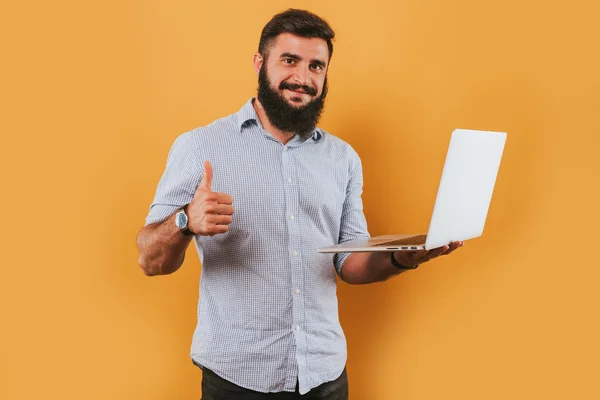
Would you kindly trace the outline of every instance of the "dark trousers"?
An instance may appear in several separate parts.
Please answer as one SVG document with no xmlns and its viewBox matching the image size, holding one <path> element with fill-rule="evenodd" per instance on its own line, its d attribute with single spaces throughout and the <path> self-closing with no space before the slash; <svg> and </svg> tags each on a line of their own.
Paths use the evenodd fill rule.
<svg viewBox="0 0 600 400">
<path fill-rule="evenodd" d="M 314 388 L 304 395 L 300 395 L 298 389 L 298 383 L 295 392 L 263 393 L 254 391 L 240 387 L 222 378 L 209 369 L 204 367 L 202 377 L 202 396 L 201 400 L 227 400 L 231 399 L 240 400 L 290 400 L 294 399 L 327 400 L 348 400 L 348 381 L 345 367 L 342 373 L 336 380 L 324 383 L 318 387 Z"/>
</svg>

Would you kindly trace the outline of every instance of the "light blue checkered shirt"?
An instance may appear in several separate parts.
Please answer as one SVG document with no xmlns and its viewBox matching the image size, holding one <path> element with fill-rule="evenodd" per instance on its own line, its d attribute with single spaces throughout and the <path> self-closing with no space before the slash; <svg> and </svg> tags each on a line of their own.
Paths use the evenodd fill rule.
<svg viewBox="0 0 600 400">
<path fill-rule="evenodd" d="M 363 178 L 360 158 L 350 145 L 321 129 L 315 129 L 311 138 L 303 140 L 296 136 L 284 145 L 263 129 L 250 100 L 239 111 L 205 126 L 182 134 L 174 141 L 145 224 L 160 222 L 191 201 L 203 175 L 203 160 L 210 160 L 214 170 L 212 190 L 232 195 L 235 212 L 227 233 L 213 236 L 195 236 L 195 243 L 202 265 L 196 327 L 191 348 L 191 358 L 196 364 L 209 368 L 222 377 L 242 387 L 261 392 L 295 391 L 297 379 L 302 394 L 323 383 L 337 378 L 343 370 L 347 358 L 345 337 L 339 321 L 336 291 L 336 276 L 349 254 L 319 254 L 317 248 L 369 236 L 361 198 Z"/>
</svg>

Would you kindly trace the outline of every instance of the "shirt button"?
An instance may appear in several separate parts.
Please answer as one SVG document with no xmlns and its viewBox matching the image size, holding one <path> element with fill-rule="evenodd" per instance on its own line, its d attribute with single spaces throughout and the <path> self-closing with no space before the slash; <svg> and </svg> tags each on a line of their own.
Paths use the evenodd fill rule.
<svg viewBox="0 0 600 400">
<path fill-rule="evenodd" d="M 300 289 L 296 289 L 295 293 L 298 294 L 300 294 Z"/>
<path fill-rule="evenodd" d="M 290 218 L 292 220 L 294 220 L 295 217 L 293 216 L 295 215 L 291 215 Z"/>
<path fill-rule="evenodd" d="M 292 254 L 294 255 L 292 256 L 297 256 L 298 254 L 298 252 L 294 250 Z"/>
<path fill-rule="evenodd" d="M 292 178 L 290 176 L 287 180 L 288 183 L 291 183 L 292 182 Z"/>
<path fill-rule="evenodd" d="M 295 327 L 297 331 L 301 328 L 300 327 L 299 325 L 295 325 L 297 326 Z"/>
</svg>

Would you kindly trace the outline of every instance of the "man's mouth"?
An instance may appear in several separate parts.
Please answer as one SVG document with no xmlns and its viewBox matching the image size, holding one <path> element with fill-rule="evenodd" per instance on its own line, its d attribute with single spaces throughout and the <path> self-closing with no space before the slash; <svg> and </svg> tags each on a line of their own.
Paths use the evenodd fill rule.
<svg viewBox="0 0 600 400">
<path fill-rule="evenodd" d="M 280 86 L 280 90 L 284 90 L 284 89 L 288 90 L 293 93 L 301 95 L 317 96 L 317 92 L 316 89 L 308 86 L 303 85 L 289 84 L 282 83 Z"/>
<path fill-rule="evenodd" d="M 307 92 L 301 89 L 287 89 L 289 90 L 296 93 L 301 94 L 307 94 Z"/>
</svg>

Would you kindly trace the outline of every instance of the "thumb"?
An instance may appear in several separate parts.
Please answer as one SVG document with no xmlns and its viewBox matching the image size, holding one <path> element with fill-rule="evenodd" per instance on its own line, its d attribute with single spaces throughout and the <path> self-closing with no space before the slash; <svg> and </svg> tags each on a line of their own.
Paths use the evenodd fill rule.
<svg viewBox="0 0 600 400">
<path fill-rule="evenodd" d="M 213 170 L 212 166 L 209 161 L 205 160 L 204 163 L 204 173 L 200 183 L 199 188 L 202 188 L 206 190 L 212 191 L 212 186 Z"/>
</svg>

